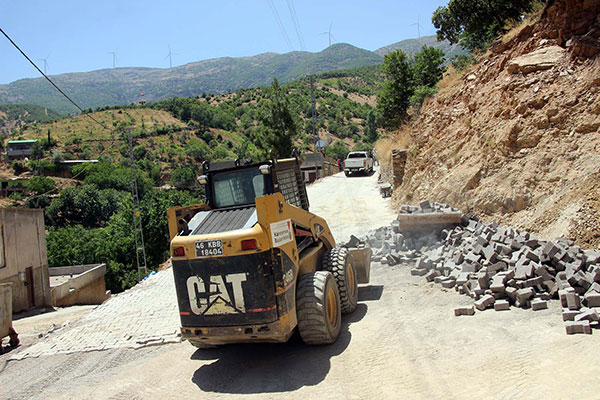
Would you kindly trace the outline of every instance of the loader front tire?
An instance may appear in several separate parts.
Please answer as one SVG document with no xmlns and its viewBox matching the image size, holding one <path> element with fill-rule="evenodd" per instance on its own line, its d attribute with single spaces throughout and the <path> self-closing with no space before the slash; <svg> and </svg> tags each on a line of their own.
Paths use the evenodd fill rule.
<svg viewBox="0 0 600 400">
<path fill-rule="evenodd" d="M 321 263 L 322 269 L 331 272 L 335 279 L 340 295 L 340 300 L 342 313 L 346 314 L 351 313 L 356 309 L 358 300 L 358 293 L 356 269 L 354 267 L 354 262 L 351 255 L 346 248 L 333 248 L 325 253 Z"/>
<path fill-rule="evenodd" d="M 330 344 L 336 341 L 339 335 L 341 327 L 341 309 L 338 289 L 334 277 L 330 272 L 324 271 L 315 271 L 317 272 L 305 274 L 298 279 L 297 298 L 297 306 L 298 328 L 301 338 L 307 344 L 315 345 Z"/>
</svg>

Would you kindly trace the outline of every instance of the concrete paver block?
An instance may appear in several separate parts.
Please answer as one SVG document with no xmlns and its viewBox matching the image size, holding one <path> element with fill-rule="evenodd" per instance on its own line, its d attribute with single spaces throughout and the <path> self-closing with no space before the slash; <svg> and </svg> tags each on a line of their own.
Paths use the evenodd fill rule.
<svg viewBox="0 0 600 400">
<path fill-rule="evenodd" d="M 525 280 L 530 278 L 533 277 L 534 273 L 534 266 L 530 264 L 526 265 L 519 265 L 516 267 L 515 274 L 515 279 L 520 280 Z"/>
<path fill-rule="evenodd" d="M 510 305 L 509 301 L 505 300 L 496 300 L 496 302 L 494 304 L 494 310 L 497 311 L 501 311 L 508 310 L 510 309 Z"/>
<path fill-rule="evenodd" d="M 591 308 L 575 316 L 574 320 L 576 321 L 580 321 L 585 320 L 592 322 L 596 322 L 599 320 L 599 316 L 597 311 L 593 308 Z"/>
<path fill-rule="evenodd" d="M 579 310 L 581 307 L 581 303 L 580 298 L 578 294 L 574 292 L 567 292 L 566 295 L 567 307 L 571 310 Z"/>
<path fill-rule="evenodd" d="M 568 335 L 575 334 L 592 334 L 591 329 L 589 321 L 585 320 L 583 321 L 567 321 L 565 322 L 566 332 Z"/>
<path fill-rule="evenodd" d="M 415 268 L 411 269 L 411 275 L 416 276 L 424 276 L 428 274 L 428 270 L 423 268 Z"/>
<path fill-rule="evenodd" d="M 489 295 L 485 295 L 478 300 L 474 303 L 475 307 L 479 310 L 482 311 L 491 306 L 494 304 L 495 300 L 493 296 L 488 294 Z"/>
<path fill-rule="evenodd" d="M 522 303 L 523 303 L 533 297 L 535 293 L 534 289 L 529 287 L 530 288 L 525 288 L 517 290 L 516 295 L 516 299 Z"/>
<path fill-rule="evenodd" d="M 548 308 L 547 301 L 543 300 L 539 298 L 537 298 L 531 301 L 531 307 L 533 311 L 536 311 Z"/>
<path fill-rule="evenodd" d="M 576 316 L 581 313 L 580 312 L 579 310 L 570 310 L 567 308 L 563 308 L 562 315 L 563 321 L 574 321 L 575 316 Z"/>
<path fill-rule="evenodd" d="M 455 286 L 456 284 L 456 280 L 451 278 L 446 278 L 440 282 L 443 288 L 451 288 Z"/>
<path fill-rule="evenodd" d="M 515 302 L 517 297 L 516 293 L 519 290 L 513 287 L 506 287 L 505 292 L 508 297 L 514 302 Z"/>
<path fill-rule="evenodd" d="M 460 316 L 464 315 L 471 316 L 475 314 L 475 309 L 473 305 L 469 306 L 464 306 L 455 308 L 454 311 L 455 316 Z"/>
<path fill-rule="evenodd" d="M 570 287 L 569 288 L 558 290 L 559 299 L 560 299 L 562 307 L 565 308 L 567 308 L 568 307 L 566 294 L 567 295 L 569 293 L 574 293 L 574 289 Z"/>
<path fill-rule="evenodd" d="M 590 293 L 587 293 L 584 297 L 585 302 L 588 307 L 600 307 L 600 293 L 594 292 Z"/>
</svg>

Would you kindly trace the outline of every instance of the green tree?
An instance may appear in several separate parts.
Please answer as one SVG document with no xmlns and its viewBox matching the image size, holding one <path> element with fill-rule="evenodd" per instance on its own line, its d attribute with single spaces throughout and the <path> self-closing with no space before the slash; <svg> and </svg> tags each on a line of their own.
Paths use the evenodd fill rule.
<svg viewBox="0 0 600 400">
<path fill-rule="evenodd" d="M 498 34 L 503 33 L 505 24 L 510 21 L 518 21 L 524 13 L 532 10 L 535 0 L 450 0 L 446 6 L 439 6 L 432 16 L 432 22 L 437 30 L 438 40 L 446 39 L 453 43 L 459 43 L 470 50 L 481 49 L 486 49 L 489 44 Z"/>
<path fill-rule="evenodd" d="M 445 60 L 444 53 L 441 49 L 436 49 L 431 46 L 423 46 L 421 51 L 414 55 L 412 68 L 415 86 L 421 86 L 434 87 L 441 79 L 446 69 L 444 65 Z"/>
<path fill-rule="evenodd" d="M 41 176 L 34 176 L 27 182 L 27 186 L 30 191 L 37 195 L 43 194 L 50 191 L 56 189 L 56 185 L 53 179 L 47 177 Z"/>
<path fill-rule="evenodd" d="M 368 115 L 367 124 L 365 131 L 366 135 L 366 139 L 369 143 L 373 143 L 377 140 L 378 136 L 376 120 L 375 110 L 371 110 Z"/>
<path fill-rule="evenodd" d="M 267 102 L 265 107 L 260 116 L 264 129 L 258 131 L 258 146 L 267 152 L 272 149 L 276 151 L 279 156 L 286 157 L 292 154 L 293 142 L 297 135 L 297 126 L 290 110 L 290 103 L 288 97 L 275 78 L 268 93 L 269 100 Z"/>
<path fill-rule="evenodd" d="M 325 147 L 325 154 L 330 157 L 336 160 L 340 159 L 344 160 L 349 151 L 348 146 L 342 141 L 337 140 L 333 145 Z"/>
<path fill-rule="evenodd" d="M 390 128 L 397 127 L 407 116 L 407 109 L 409 104 L 409 100 L 413 93 L 413 88 L 412 83 L 413 79 L 411 66 L 405 53 L 399 49 L 384 56 L 382 69 L 385 79 L 381 86 L 377 101 L 377 108 L 380 119 L 380 124 L 385 127 Z"/>
<path fill-rule="evenodd" d="M 39 142 L 36 142 L 32 144 L 31 149 L 31 154 L 33 159 L 38 159 L 42 158 L 44 154 L 44 150 L 42 146 Z"/>
<path fill-rule="evenodd" d="M 80 224 L 85 227 L 98 227 L 106 223 L 110 218 L 119 208 L 126 194 L 114 189 L 105 189 L 99 190 L 97 186 L 93 184 L 85 184 L 78 187 L 72 187 L 64 189 L 57 198 L 55 198 L 47 208 L 45 213 L 48 225 L 59 226 L 63 226 Z"/>
<path fill-rule="evenodd" d="M 170 183 L 174 186 L 179 189 L 183 189 L 193 187 L 196 182 L 196 173 L 193 167 L 187 166 L 176 168 L 171 172 L 171 178 Z"/>
<path fill-rule="evenodd" d="M 48 261 L 50 267 L 105 262 L 107 266 L 106 282 L 107 288 L 116 294 L 134 285 L 137 279 L 135 264 L 134 240 L 132 226 L 132 201 L 130 195 L 126 195 L 120 203 L 118 211 L 113 214 L 105 227 L 90 229 L 78 224 L 59 228 L 50 227 L 47 237 Z M 170 190 L 160 191 L 152 188 L 140 204 L 141 220 L 146 248 L 148 267 L 153 270 L 168 257 L 169 240 L 166 210 L 174 206 L 187 206 L 201 201 L 185 191 Z"/>
</svg>

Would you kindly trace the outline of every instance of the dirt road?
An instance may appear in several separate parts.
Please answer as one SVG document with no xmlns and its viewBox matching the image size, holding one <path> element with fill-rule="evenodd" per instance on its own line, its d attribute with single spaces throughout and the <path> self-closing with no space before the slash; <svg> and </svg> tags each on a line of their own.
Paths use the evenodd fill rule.
<svg viewBox="0 0 600 400">
<path fill-rule="evenodd" d="M 518 309 L 501 312 L 489 310 L 472 317 L 453 317 L 453 307 L 471 303 L 468 298 L 425 282 L 423 278 L 410 276 L 408 265 L 392 267 L 373 264 L 371 284 L 360 288 L 358 310 L 345 318 L 339 340 L 331 346 L 305 347 L 297 337 L 282 345 L 237 345 L 208 350 L 196 350 L 186 342 L 139 349 L 118 349 L 32 358 L 9 362 L 0 373 L 0 398 L 44 398 L 63 399 L 86 398 L 128 399 L 200 398 L 213 399 L 229 398 L 352 399 L 453 399 L 473 398 L 496 399 L 598 399 L 596 380 L 600 373 L 600 362 L 595 354 L 600 344 L 600 334 L 566 336 L 557 302 L 550 302 L 550 309 L 536 312 Z M 360 234 L 365 230 L 389 223 L 386 213 L 393 214 L 376 194 L 375 177 L 346 178 L 334 176 L 309 188 L 312 210 L 324 216 L 329 222 L 339 240 L 353 232 Z M 351 196 L 356 219 L 342 219 L 336 204 L 348 209 Z M 1 356 L 0 369 L 7 358 Z"/>
</svg>

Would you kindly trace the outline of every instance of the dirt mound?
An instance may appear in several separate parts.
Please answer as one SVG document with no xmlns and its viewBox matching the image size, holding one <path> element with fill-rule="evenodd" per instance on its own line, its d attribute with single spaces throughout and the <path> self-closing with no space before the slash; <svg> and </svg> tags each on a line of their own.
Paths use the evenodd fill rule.
<svg viewBox="0 0 600 400">
<path fill-rule="evenodd" d="M 598 46 L 600 34 L 600 0 L 565 0 L 549 6 L 538 22 L 523 26 L 519 32 L 494 44 L 490 53 L 454 87 L 444 89 L 423 107 L 419 117 L 410 122 L 414 146 L 408 151 L 408 160 L 402 186 L 394 192 L 397 203 L 428 199 L 448 203 L 481 216 L 537 233 L 545 239 L 565 236 L 586 247 L 600 247 L 600 50 Z"/>
</svg>

